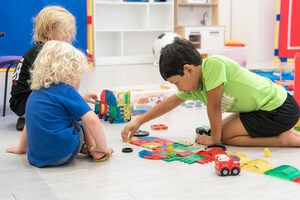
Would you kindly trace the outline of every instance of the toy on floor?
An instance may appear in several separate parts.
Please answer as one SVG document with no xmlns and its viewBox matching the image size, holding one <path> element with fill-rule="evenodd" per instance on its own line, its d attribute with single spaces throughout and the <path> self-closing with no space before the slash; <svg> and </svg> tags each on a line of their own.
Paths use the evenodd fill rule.
<svg viewBox="0 0 300 200">
<path fill-rule="evenodd" d="M 169 143 L 167 144 L 166 155 L 169 156 L 173 157 L 174 156 L 174 152 L 172 143 Z"/>
<path fill-rule="evenodd" d="M 133 152 L 133 149 L 129 147 L 125 147 L 127 148 L 123 148 L 122 151 L 124 153 L 129 153 Z"/>
<path fill-rule="evenodd" d="M 264 151 L 264 157 L 268 158 L 272 156 L 272 155 L 269 149 L 267 148 L 265 148 Z"/>
<path fill-rule="evenodd" d="M 130 93 L 128 92 L 116 92 L 108 90 L 103 90 L 100 97 L 100 101 L 96 101 L 95 108 L 95 113 L 98 114 L 99 118 L 104 120 L 105 121 L 109 120 L 110 123 L 121 123 L 126 122 L 131 120 L 130 109 Z"/>
<path fill-rule="evenodd" d="M 206 149 L 214 147 L 218 147 L 224 150 L 225 152 L 226 150 L 226 146 L 221 144 L 217 144 L 219 145 L 209 145 L 205 146 L 205 150 Z"/>
<path fill-rule="evenodd" d="M 211 136 L 211 130 L 209 125 L 203 125 L 203 126 L 196 128 L 196 134 L 199 135 L 206 135 Z"/>
<path fill-rule="evenodd" d="M 220 154 L 215 156 L 215 169 L 217 174 L 221 176 L 233 175 L 237 175 L 239 174 L 241 170 L 240 163 L 240 158 L 237 156 L 231 155 L 229 156 L 224 154 Z"/>
<path fill-rule="evenodd" d="M 139 130 L 135 132 L 134 136 L 137 137 L 142 137 L 149 136 L 150 133 L 147 131 Z"/>
<path fill-rule="evenodd" d="M 150 127 L 154 130 L 167 130 L 168 128 L 169 127 L 163 124 L 157 124 L 155 125 L 151 125 Z"/>
</svg>

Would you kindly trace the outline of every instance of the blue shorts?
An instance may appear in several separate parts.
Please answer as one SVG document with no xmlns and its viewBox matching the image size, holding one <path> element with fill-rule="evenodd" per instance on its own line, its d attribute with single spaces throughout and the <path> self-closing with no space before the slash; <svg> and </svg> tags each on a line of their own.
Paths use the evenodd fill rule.
<svg viewBox="0 0 300 200">
<path fill-rule="evenodd" d="M 71 162 L 77 155 L 80 151 L 84 140 L 85 124 L 81 120 L 79 121 L 73 121 L 76 129 L 78 130 L 79 136 L 79 143 L 77 147 L 74 151 L 74 152 L 70 154 L 64 158 L 49 165 L 47 166 L 58 166 L 67 164 Z"/>
</svg>

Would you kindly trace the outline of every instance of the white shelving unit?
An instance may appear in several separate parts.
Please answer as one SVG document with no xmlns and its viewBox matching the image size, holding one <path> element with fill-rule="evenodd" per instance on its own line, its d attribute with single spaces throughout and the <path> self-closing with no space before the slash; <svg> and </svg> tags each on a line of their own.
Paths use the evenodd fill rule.
<svg viewBox="0 0 300 200">
<path fill-rule="evenodd" d="M 154 62 L 154 57 L 152 51 L 152 44 L 157 36 L 165 32 L 173 32 L 174 28 L 174 0 L 168 0 L 165 2 L 155 2 L 152 0 L 148 2 L 124 2 L 120 0 L 93 0 L 93 6 L 94 12 L 93 16 L 94 36 L 94 51 L 95 65 L 131 64 L 152 63 Z"/>
</svg>

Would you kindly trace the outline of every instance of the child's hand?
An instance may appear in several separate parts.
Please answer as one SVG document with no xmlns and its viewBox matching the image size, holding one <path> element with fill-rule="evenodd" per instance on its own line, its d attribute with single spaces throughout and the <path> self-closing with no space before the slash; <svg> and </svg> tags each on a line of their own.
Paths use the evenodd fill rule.
<svg viewBox="0 0 300 200">
<path fill-rule="evenodd" d="M 19 149 L 19 146 L 14 146 L 16 147 L 13 147 L 6 149 L 7 154 L 8 153 L 21 154 L 25 154 L 26 152 L 27 151 L 23 151 Z"/>
<path fill-rule="evenodd" d="M 202 135 L 198 135 L 195 140 L 196 143 L 204 145 L 210 145 L 215 144 L 212 139 L 212 136 Z"/>
<path fill-rule="evenodd" d="M 94 103 L 96 103 L 95 100 L 99 98 L 98 97 L 97 94 L 93 93 L 87 93 L 83 95 L 82 94 L 83 99 L 88 103 L 96 104 Z"/>
<path fill-rule="evenodd" d="M 131 139 L 136 131 L 138 130 L 141 125 L 136 119 L 134 122 L 132 122 L 124 127 L 121 133 L 121 136 L 124 142 L 127 142 L 127 138 L 129 134 L 129 140 L 130 139 Z M 130 132 L 130 136 L 129 133 L 129 131 Z"/>
</svg>

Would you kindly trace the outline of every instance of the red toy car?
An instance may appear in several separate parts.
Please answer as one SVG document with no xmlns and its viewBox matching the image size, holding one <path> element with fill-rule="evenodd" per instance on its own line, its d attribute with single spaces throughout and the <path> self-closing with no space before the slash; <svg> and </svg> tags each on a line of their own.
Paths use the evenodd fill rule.
<svg viewBox="0 0 300 200">
<path fill-rule="evenodd" d="M 238 156 L 232 155 L 229 156 L 224 154 L 220 154 L 215 156 L 215 169 L 217 174 L 221 176 L 226 176 L 230 174 L 233 175 L 237 175 L 239 174 L 241 169 L 240 164 L 240 159 Z"/>
</svg>

